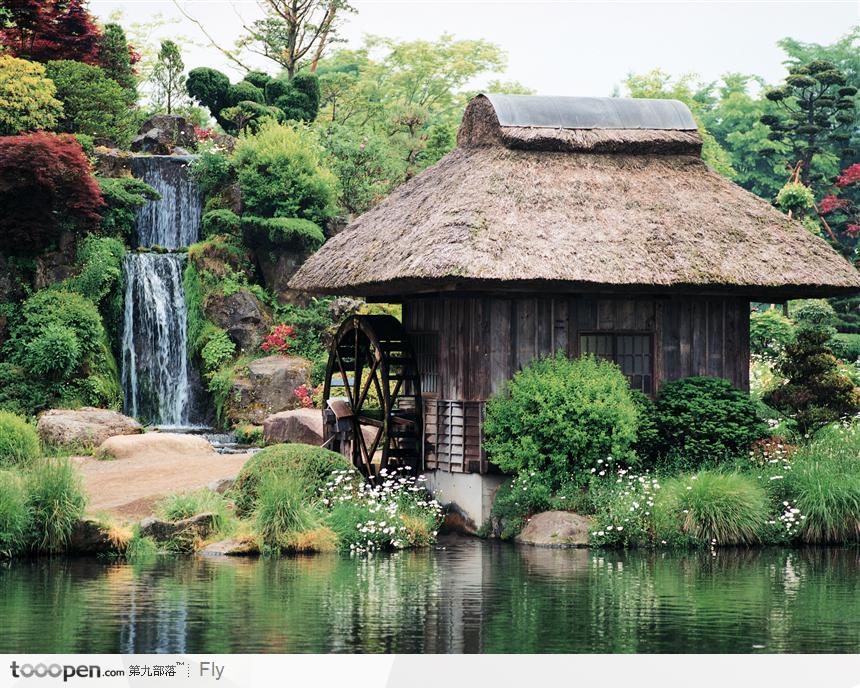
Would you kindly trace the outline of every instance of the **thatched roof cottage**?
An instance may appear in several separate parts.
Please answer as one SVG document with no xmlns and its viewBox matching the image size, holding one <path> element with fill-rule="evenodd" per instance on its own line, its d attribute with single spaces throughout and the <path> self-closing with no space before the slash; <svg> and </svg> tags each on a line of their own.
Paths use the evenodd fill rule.
<svg viewBox="0 0 860 688">
<path fill-rule="evenodd" d="M 424 466 L 449 472 L 484 473 L 489 469 L 480 449 L 480 420 L 485 400 L 534 356 L 561 349 L 574 356 L 590 352 L 616 360 L 635 387 L 653 395 L 663 381 L 697 374 L 723 376 L 742 389 L 748 389 L 749 302 L 843 294 L 860 291 L 860 274 L 822 240 L 766 202 L 710 170 L 700 157 L 702 141 L 690 112 L 681 102 L 665 100 L 479 95 L 467 105 L 456 149 L 359 218 L 310 257 L 294 277 L 290 287 L 316 293 L 360 295 L 372 300 L 402 303 L 405 334 L 415 350 L 422 382 Z"/>
</svg>

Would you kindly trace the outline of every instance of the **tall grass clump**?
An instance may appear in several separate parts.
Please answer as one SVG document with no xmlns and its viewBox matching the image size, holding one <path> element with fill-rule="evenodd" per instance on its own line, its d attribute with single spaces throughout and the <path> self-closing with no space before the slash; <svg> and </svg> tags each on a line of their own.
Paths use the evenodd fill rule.
<svg viewBox="0 0 860 688">
<path fill-rule="evenodd" d="M 737 473 L 721 473 L 713 471 L 702 471 L 697 474 L 670 479 L 663 484 L 654 506 L 656 531 L 664 539 L 688 538 L 701 543 L 723 545 L 758 543 L 769 513 L 769 505 L 766 491 L 752 477 Z"/>
<path fill-rule="evenodd" d="M 322 518 L 314 502 L 308 499 L 306 489 L 292 476 L 279 476 L 263 482 L 259 488 L 255 518 L 256 530 L 265 551 L 328 551 L 336 549 L 336 536 L 330 530 L 322 528 Z"/>
<path fill-rule="evenodd" d="M 0 466 L 25 466 L 34 461 L 40 456 L 40 445 L 38 436 L 34 428 L 22 417 L 6 411 L 0 411 Z"/>
<path fill-rule="evenodd" d="M 86 501 L 80 478 L 69 459 L 45 459 L 33 464 L 26 476 L 27 505 L 32 517 L 30 524 L 30 544 L 36 551 L 49 552 L 58 552 L 65 548 L 75 524 L 83 515 Z"/>
<path fill-rule="evenodd" d="M 205 513 L 212 513 L 214 530 L 222 533 L 229 530 L 233 519 L 228 507 L 227 502 L 223 496 L 207 488 L 193 491 L 172 494 L 161 500 L 156 506 L 156 514 L 167 521 L 177 521 Z"/>
<path fill-rule="evenodd" d="M 30 516 L 24 482 L 17 474 L 9 470 L 0 470 L 0 559 L 11 557 L 26 548 L 26 539 L 30 521 Z"/>
</svg>

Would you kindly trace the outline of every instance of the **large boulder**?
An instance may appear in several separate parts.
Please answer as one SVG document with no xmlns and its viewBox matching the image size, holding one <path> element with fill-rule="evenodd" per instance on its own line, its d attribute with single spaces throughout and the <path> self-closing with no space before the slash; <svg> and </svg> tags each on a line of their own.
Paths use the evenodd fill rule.
<svg viewBox="0 0 860 688">
<path fill-rule="evenodd" d="M 224 556 L 252 556 L 260 554 L 260 549 L 253 537 L 245 537 L 233 538 L 212 543 L 198 551 L 198 555 L 215 557 Z"/>
<path fill-rule="evenodd" d="M 214 456 L 216 452 L 210 443 L 202 436 L 189 434 L 152 432 L 139 435 L 127 435 L 111 437 L 104 441 L 97 450 L 97 456 L 103 460 L 133 458 L 153 459 L 167 457 L 173 458 L 179 461 L 188 457 L 197 457 L 210 454 Z"/>
<path fill-rule="evenodd" d="M 185 519 L 174 521 L 161 520 L 154 517 L 147 518 L 139 523 L 139 532 L 142 537 L 147 537 L 159 543 L 167 542 L 179 538 L 191 540 L 203 540 L 216 530 L 216 516 L 211 513 L 201 513 Z"/>
<path fill-rule="evenodd" d="M 95 172 L 97 176 L 112 178 L 129 177 L 133 176 L 132 169 L 132 154 L 127 151 L 116 148 L 100 147 L 96 147 L 94 151 L 95 165 Z"/>
<path fill-rule="evenodd" d="M 522 531 L 515 539 L 517 543 L 546 547 L 582 547 L 588 545 L 589 532 L 592 522 L 590 517 L 566 511 L 549 511 L 534 515 Z"/>
<path fill-rule="evenodd" d="M 46 445 L 74 448 L 78 447 L 82 448 L 97 447 L 110 437 L 117 436 L 138 434 L 142 432 L 142 426 L 136 420 L 115 411 L 90 407 L 77 409 L 53 409 L 43 412 L 38 418 L 37 429 L 40 437 Z"/>
<path fill-rule="evenodd" d="M 121 552 L 127 543 L 126 537 L 118 538 L 107 529 L 97 520 L 93 518 L 84 518 L 75 522 L 69 540 L 67 548 L 69 552 L 76 554 L 102 554 Z"/>
<path fill-rule="evenodd" d="M 248 290 L 243 289 L 234 293 L 226 295 L 219 291 L 213 292 L 207 296 L 203 305 L 204 314 L 216 325 L 225 330 L 241 351 L 250 352 L 258 350 L 272 326 L 272 319 L 268 308 Z"/>
<path fill-rule="evenodd" d="M 171 155 L 177 147 L 188 149 L 195 149 L 197 141 L 194 126 L 183 117 L 178 115 L 155 115 L 142 124 L 137 136 L 133 140 L 131 144 L 131 151 L 159 155 Z"/>
<path fill-rule="evenodd" d="M 295 443 L 319 446 L 323 443 L 323 429 L 322 412 L 317 409 L 299 408 L 274 414 L 266 418 L 263 425 L 266 444 Z"/>
<path fill-rule="evenodd" d="M 281 303 L 289 303 L 304 307 L 310 303 L 311 298 L 307 293 L 289 288 L 288 283 L 310 254 L 305 252 L 296 252 L 282 251 L 274 252 L 266 250 L 256 251 L 256 256 L 267 288 L 275 293 Z"/>
<path fill-rule="evenodd" d="M 255 360 L 248 364 L 246 374 L 233 380 L 233 387 L 227 396 L 226 413 L 228 420 L 234 423 L 250 423 L 260 425 L 270 416 L 276 413 L 301 407 L 301 401 L 294 393 L 297 388 L 302 385 L 310 386 L 311 363 L 306 359 L 294 356 L 273 355 Z"/>
<path fill-rule="evenodd" d="M 77 237 L 73 232 L 65 231 L 59 235 L 55 250 L 44 252 L 34 259 L 33 284 L 35 290 L 40 290 L 64 280 L 73 275 L 76 270 Z"/>
</svg>

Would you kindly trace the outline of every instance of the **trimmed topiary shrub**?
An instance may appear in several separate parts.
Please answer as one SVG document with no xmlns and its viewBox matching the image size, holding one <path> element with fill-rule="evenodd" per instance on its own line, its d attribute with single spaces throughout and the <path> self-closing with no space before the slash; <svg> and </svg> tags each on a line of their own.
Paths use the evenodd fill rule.
<svg viewBox="0 0 860 688">
<path fill-rule="evenodd" d="M 27 507 L 31 515 L 29 543 L 34 550 L 42 552 L 59 552 L 65 548 L 76 522 L 83 516 L 86 500 L 80 478 L 70 460 L 66 459 L 47 459 L 36 462 L 26 473 Z"/>
<path fill-rule="evenodd" d="M 30 515 L 27 506 L 27 499 L 23 480 L 14 472 L 7 470 L 0 470 L 0 559 L 10 557 L 26 548 L 26 536 L 29 527 Z"/>
<path fill-rule="evenodd" d="M 208 238 L 217 235 L 226 235 L 239 236 L 241 225 L 241 218 L 229 209 L 215 209 L 207 212 L 202 216 L 201 225 L 204 236 Z"/>
<path fill-rule="evenodd" d="M 23 418 L 10 412 L 0 411 L 0 466 L 26 466 L 40 457 L 40 443 L 35 429 Z"/>
<path fill-rule="evenodd" d="M 256 507 L 259 491 L 262 484 L 279 477 L 288 476 L 295 480 L 296 484 L 301 485 L 308 497 L 316 495 L 326 484 L 333 472 L 346 470 L 355 473 L 356 479 L 359 477 L 348 460 L 343 455 L 318 447 L 300 444 L 280 444 L 269 447 L 258 453 L 254 454 L 244 466 L 237 477 L 232 491 L 237 515 L 245 516 L 251 513 Z"/>
<path fill-rule="evenodd" d="M 659 536 L 669 540 L 688 538 L 702 544 L 732 545 L 757 542 L 768 518 L 769 510 L 767 494 L 753 477 L 740 474 L 724 474 L 711 471 L 702 471 L 695 475 L 675 478 L 663 483 L 662 488 L 657 494 L 654 508 L 656 529 Z"/>
<path fill-rule="evenodd" d="M 632 447 L 636 439 L 638 413 L 626 378 L 613 363 L 591 357 L 570 360 L 561 353 L 553 356 L 537 359 L 516 374 L 503 390 L 488 402 L 484 427 L 484 445 L 489 459 L 504 471 L 514 473 L 537 472 L 552 490 L 572 479 L 581 480 L 599 460 L 633 461 L 635 457 Z"/>
<path fill-rule="evenodd" d="M 657 432 L 657 443 L 652 458 L 660 468 L 672 471 L 697 468 L 744 454 L 752 442 L 767 435 L 767 425 L 758 417 L 755 404 L 749 395 L 731 385 L 726 379 L 713 377 L 690 377 L 663 383 L 654 406 L 654 420 Z"/>
</svg>

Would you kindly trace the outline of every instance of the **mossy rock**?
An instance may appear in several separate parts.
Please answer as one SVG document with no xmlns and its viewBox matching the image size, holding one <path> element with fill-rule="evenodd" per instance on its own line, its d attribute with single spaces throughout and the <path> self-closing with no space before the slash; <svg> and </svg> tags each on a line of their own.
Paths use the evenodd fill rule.
<svg viewBox="0 0 860 688">
<path fill-rule="evenodd" d="M 344 470 L 353 472 L 357 481 L 360 477 L 351 464 L 343 455 L 318 447 L 300 444 L 279 444 L 267 448 L 254 455 L 243 467 L 236 479 L 232 492 L 238 517 L 248 516 L 255 509 L 259 488 L 262 482 L 289 475 L 295 477 L 298 483 L 304 486 L 308 497 L 315 495 L 326 483 L 334 472 Z"/>
</svg>

